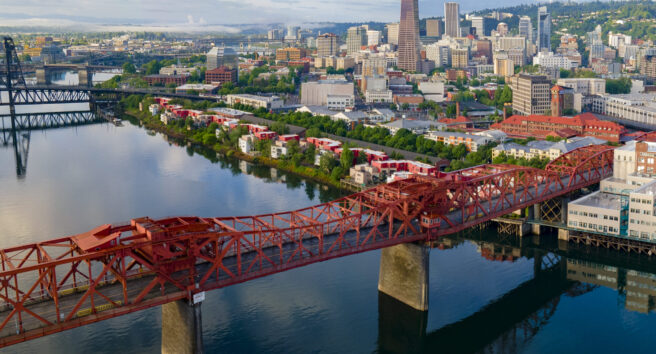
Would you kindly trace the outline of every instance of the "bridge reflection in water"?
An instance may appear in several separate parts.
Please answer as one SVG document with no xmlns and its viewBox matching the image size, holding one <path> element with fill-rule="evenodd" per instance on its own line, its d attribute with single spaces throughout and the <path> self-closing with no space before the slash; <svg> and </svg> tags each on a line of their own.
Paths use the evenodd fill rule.
<svg viewBox="0 0 656 354">
<path fill-rule="evenodd" d="M 89 110 L 85 111 L 57 112 L 44 112 L 17 114 L 13 115 L 13 120 L 11 114 L 3 115 L 0 114 L 0 147 L 5 148 L 13 148 L 15 160 L 16 174 L 18 178 L 23 178 L 26 176 L 31 132 L 35 130 L 44 130 L 71 127 L 83 125 L 102 123 L 106 121 L 99 117 L 93 112 Z"/>
<path fill-rule="evenodd" d="M 528 344 L 550 321 L 557 311 L 563 296 L 576 297 L 584 295 L 601 286 L 615 290 L 626 310 L 642 313 L 648 313 L 655 310 L 656 288 L 656 266 L 646 257 L 640 256 L 628 259 L 608 250 L 569 245 L 565 242 L 557 243 L 543 239 L 534 244 L 527 238 L 521 239 L 505 238 L 487 233 L 471 233 L 465 235 L 447 236 L 432 245 L 436 249 L 449 249 L 465 242 L 475 243 L 479 248 L 481 255 L 491 261 L 514 261 L 521 258 L 534 260 L 534 274 L 532 278 L 489 303 L 472 315 L 433 331 L 427 331 L 428 312 L 416 310 L 381 292 L 378 299 L 379 323 L 378 353 L 471 353 L 475 352 L 496 353 L 515 353 L 526 349 Z M 430 311 L 440 311 L 440 304 L 433 304 Z"/>
</svg>

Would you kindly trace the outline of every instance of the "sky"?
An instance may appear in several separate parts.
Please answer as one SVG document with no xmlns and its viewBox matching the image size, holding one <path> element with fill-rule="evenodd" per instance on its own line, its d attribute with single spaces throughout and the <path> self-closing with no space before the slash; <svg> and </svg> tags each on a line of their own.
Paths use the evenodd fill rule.
<svg viewBox="0 0 656 354">
<path fill-rule="evenodd" d="M 400 8 L 400 0 L 186 0 L 9 0 L 0 0 L 0 26 L 19 26 L 52 27 L 63 29 L 76 27 L 93 30 L 139 26 L 142 30 L 157 29 L 160 25 L 183 31 L 235 31 L 230 25 L 243 24 L 263 25 L 273 23 L 301 24 L 327 21 L 334 22 L 398 21 Z M 493 6 L 498 7 L 534 2 L 532 0 L 498 0 L 493 3 L 477 0 L 462 0 L 461 5 L 461 13 Z M 442 16 L 444 1 L 429 0 L 419 0 L 420 17 Z"/>
</svg>

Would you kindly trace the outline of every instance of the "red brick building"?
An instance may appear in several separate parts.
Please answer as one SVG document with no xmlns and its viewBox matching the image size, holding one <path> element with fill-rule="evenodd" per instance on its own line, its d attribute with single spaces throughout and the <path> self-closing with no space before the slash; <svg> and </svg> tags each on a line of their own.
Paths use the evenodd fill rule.
<svg viewBox="0 0 656 354">
<path fill-rule="evenodd" d="M 233 69 L 223 66 L 215 69 L 205 71 L 205 82 L 209 84 L 214 83 L 219 83 L 222 85 L 228 82 L 236 83 L 238 78 L 237 70 Z"/>
<path fill-rule="evenodd" d="M 584 113 L 573 117 L 556 117 L 536 115 L 524 116 L 518 115 L 514 115 L 498 123 L 493 124 L 490 128 L 501 130 L 510 136 L 544 138 L 548 136 L 556 136 L 567 137 L 576 135 L 581 136 L 588 136 L 613 142 L 619 142 L 621 136 L 625 134 L 626 130 L 623 126 L 613 122 L 605 121 L 599 119 L 594 115 L 590 113 Z"/>
<path fill-rule="evenodd" d="M 188 77 L 187 75 L 161 75 L 158 74 L 154 75 L 149 75 L 144 77 L 144 80 L 150 85 L 155 85 L 159 84 L 163 85 L 167 85 L 172 83 L 178 86 L 184 85 L 187 81 Z"/>
</svg>

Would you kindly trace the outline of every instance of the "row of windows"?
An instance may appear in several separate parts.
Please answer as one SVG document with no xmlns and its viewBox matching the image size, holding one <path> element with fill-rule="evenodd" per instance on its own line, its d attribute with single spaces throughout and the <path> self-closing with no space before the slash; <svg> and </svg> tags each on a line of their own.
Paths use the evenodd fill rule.
<svg viewBox="0 0 656 354">
<path fill-rule="evenodd" d="M 652 223 L 649 222 L 644 220 L 634 219 L 630 219 L 630 223 L 633 224 L 639 225 L 652 226 Z M 654 226 L 656 226 L 656 223 L 653 223 Z"/>
<path fill-rule="evenodd" d="M 595 213 L 581 212 L 580 213 L 576 210 L 569 210 L 569 214 L 574 215 L 580 215 L 586 217 L 598 218 L 598 214 Z M 616 216 L 608 215 L 603 215 L 603 219 L 606 220 L 610 220 L 617 221 L 620 219 Z"/>
<path fill-rule="evenodd" d="M 570 221 L 568 226 L 577 227 L 590 229 L 592 230 L 606 233 L 610 232 L 611 233 L 617 233 L 618 229 L 614 227 L 608 226 L 604 226 L 591 223 L 579 222 L 574 221 Z"/>
<path fill-rule="evenodd" d="M 649 205 L 653 203 L 653 201 L 649 199 L 631 198 L 630 201 L 636 203 L 646 204 Z"/>
<path fill-rule="evenodd" d="M 630 212 L 636 214 L 640 214 L 641 212 L 641 210 L 640 209 L 636 209 L 632 208 L 631 207 Z M 647 215 L 651 215 L 651 211 L 647 210 L 643 210 L 642 209 L 642 214 Z"/>
<path fill-rule="evenodd" d="M 633 237 L 638 237 L 642 239 L 649 239 L 649 233 L 647 232 L 640 232 L 633 230 L 631 231 L 630 232 L 630 236 Z M 656 232 L 654 235 L 655 239 L 656 237 Z"/>
</svg>

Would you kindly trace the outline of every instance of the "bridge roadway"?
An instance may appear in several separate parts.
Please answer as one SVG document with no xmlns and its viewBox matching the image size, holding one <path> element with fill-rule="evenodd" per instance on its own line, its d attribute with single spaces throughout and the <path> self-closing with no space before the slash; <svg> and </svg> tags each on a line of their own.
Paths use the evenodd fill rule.
<svg viewBox="0 0 656 354">
<path fill-rule="evenodd" d="M 292 235 L 280 246 L 272 241 L 256 248 L 257 239 L 253 236 L 250 241 L 253 246 L 232 247 L 224 256 L 220 264 L 214 264 L 195 257 L 195 274 L 190 279 L 187 270 L 166 274 L 135 270 L 129 272 L 125 285 L 111 273 L 101 270 L 97 263 L 93 267 L 89 261 L 89 274 L 93 274 L 93 281 L 71 283 L 57 288 L 57 300 L 50 296 L 43 283 L 35 282 L 31 293 L 24 288 L 21 300 L 10 300 L 23 304 L 17 306 L 7 303 L 0 305 L 0 319 L 5 318 L 0 334 L 0 347 L 71 328 L 189 297 L 194 284 L 202 283 L 202 291 L 220 288 L 267 275 L 330 259 L 405 243 L 426 240 L 438 234 L 414 233 L 397 233 L 403 226 L 403 222 L 396 222 L 391 226 L 384 223 L 374 226 L 367 227 L 363 227 L 359 231 L 349 231 L 345 233 L 328 233 L 329 223 L 313 224 L 291 231 Z M 446 225 L 440 229 L 439 235 L 455 233 L 466 228 L 539 201 L 538 199 L 520 199 L 517 204 L 510 203 L 526 188 L 520 187 L 510 191 L 505 195 L 498 195 L 480 204 L 480 208 L 498 211 L 487 216 L 477 213 L 475 220 L 465 220 L 463 210 L 452 211 L 445 216 L 457 226 L 450 227 Z M 546 195 L 549 199 L 565 193 L 566 189 L 558 190 L 556 184 L 540 184 L 532 188 L 533 195 Z M 180 282 L 191 288 L 184 289 L 174 286 L 173 281 L 157 283 L 162 277 Z M 14 288 L 6 285 L 0 292 L 10 299 Z M 569 182 L 570 176 L 564 176 L 561 181 L 565 187 Z M 367 242 L 362 240 L 364 233 L 374 236 Z M 14 310 L 23 306 L 25 311 L 19 311 L 20 317 L 14 315 Z M 411 225 L 418 230 L 420 225 L 414 218 Z M 122 302 L 126 299 L 133 302 L 127 306 Z M 14 287 L 23 288 L 17 279 Z M 317 233 L 324 233 L 322 238 L 315 237 Z M 57 310 L 62 321 L 57 323 Z M 395 236 L 390 237 L 390 229 Z M 94 261 L 102 261 L 100 256 Z M 110 262 L 108 258 L 101 262 Z M 16 330 L 22 326 L 22 332 Z"/>
<path fill-rule="evenodd" d="M 129 95 L 133 94 L 146 95 L 164 95 L 168 97 L 188 99 L 196 101 L 203 100 L 214 100 L 218 102 L 218 98 L 213 97 L 184 94 L 159 90 L 141 89 L 113 89 L 92 87 L 76 86 L 50 85 L 37 85 L 33 86 L 20 87 L 12 89 L 16 95 L 15 102 L 16 105 L 27 105 L 55 103 L 59 104 L 66 103 L 82 103 L 91 101 L 91 94 Z M 0 87 L 0 106 L 6 106 L 10 104 L 8 100 L 3 100 L 3 92 L 7 92 L 7 87 Z"/>
</svg>

